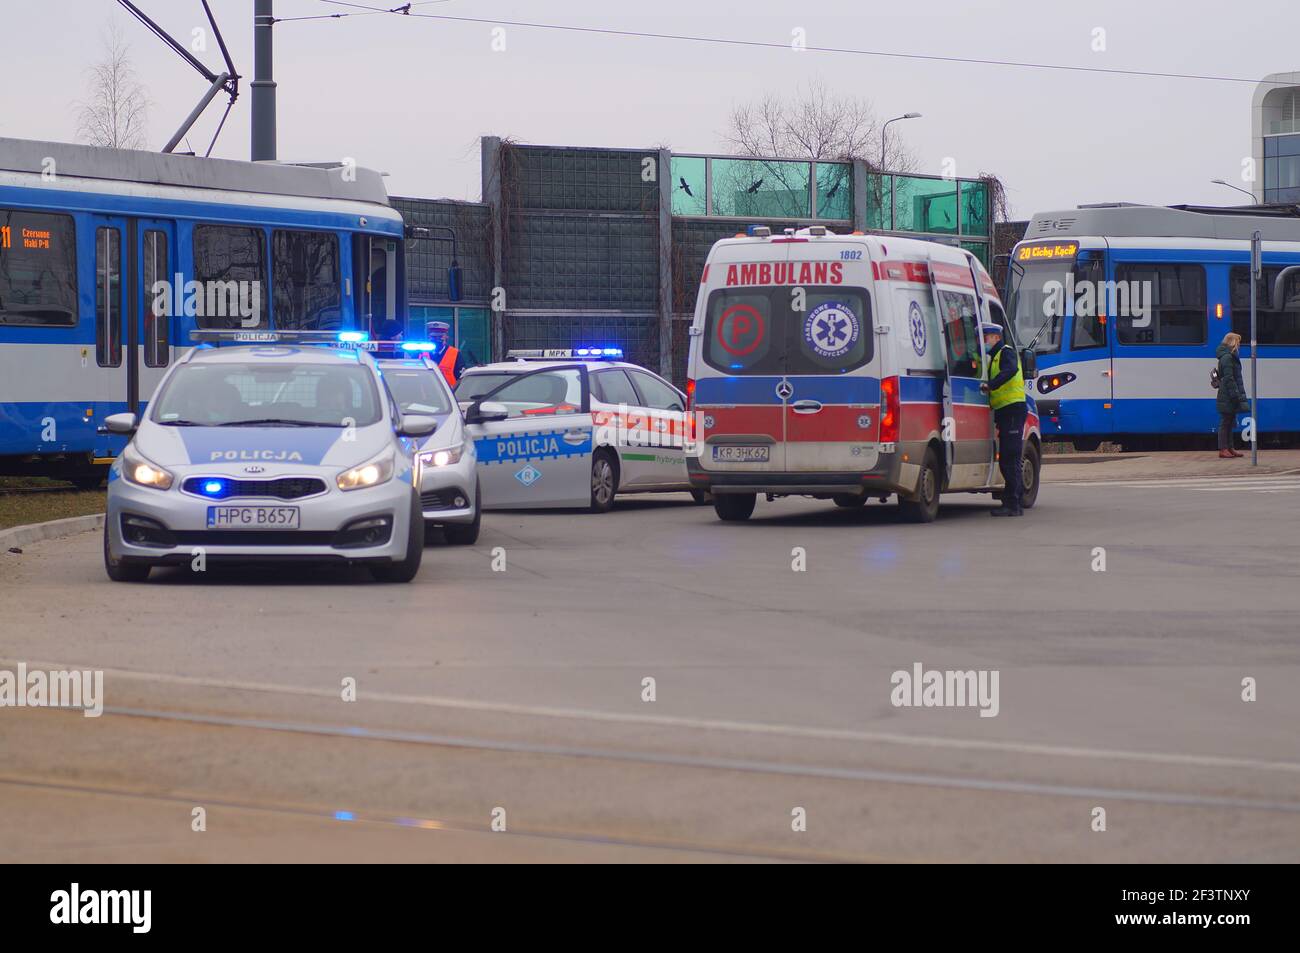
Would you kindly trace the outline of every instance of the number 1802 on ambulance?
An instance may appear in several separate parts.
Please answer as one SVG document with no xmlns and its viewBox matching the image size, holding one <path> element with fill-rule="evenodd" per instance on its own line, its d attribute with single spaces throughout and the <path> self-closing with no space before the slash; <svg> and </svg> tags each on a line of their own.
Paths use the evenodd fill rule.
<svg viewBox="0 0 1300 953">
<path fill-rule="evenodd" d="M 962 249 L 930 242 L 885 236 L 837 235 L 817 226 L 775 235 L 762 226 L 714 245 L 707 259 L 691 331 L 687 386 L 696 432 L 688 467 L 693 489 L 713 494 L 717 513 L 724 520 L 748 519 L 758 496 L 809 495 L 848 507 L 896 494 L 905 518 L 926 523 L 936 518 L 942 492 L 998 493 L 1004 485 L 996 457 L 997 442 L 988 396 L 980 391 L 987 363 L 978 325 L 989 321 L 1003 326 L 1008 343 L 1016 344 L 992 282 L 978 259 Z M 1038 492 L 1041 443 L 1036 407 L 1029 389 L 1022 462 L 1023 506 L 1032 506 Z M 1025 353 L 1022 365 L 1032 380 L 1032 353 Z"/>
</svg>

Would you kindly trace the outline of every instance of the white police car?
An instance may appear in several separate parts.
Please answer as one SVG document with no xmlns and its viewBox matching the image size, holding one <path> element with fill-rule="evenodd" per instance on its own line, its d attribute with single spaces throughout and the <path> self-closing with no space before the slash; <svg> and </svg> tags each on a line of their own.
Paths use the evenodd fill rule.
<svg viewBox="0 0 1300 953">
<path fill-rule="evenodd" d="M 414 442 L 436 431 L 434 416 L 400 414 L 372 357 L 362 352 L 303 345 L 327 337 L 321 332 L 193 332 L 196 340 L 253 346 L 199 346 L 186 353 L 164 376 L 142 420 L 129 413 L 106 418 L 106 430 L 134 435 L 110 469 L 104 541 L 105 570 L 114 581 L 143 581 L 153 566 L 294 560 L 366 564 L 378 580 L 406 582 L 417 574 L 423 550 L 423 518 L 415 483 Z"/>
<path fill-rule="evenodd" d="M 442 372 L 428 355 L 437 348 L 432 342 L 406 342 L 401 344 L 381 345 L 373 350 L 381 373 L 403 416 L 416 415 L 433 417 L 437 427 L 416 449 L 417 479 L 425 526 L 426 543 L 433 540 L 440 526 L 445 541 L 454 545 L 471 545 L 477 541 L 481 522 L 480 494 L 476 468 L 477 458 L 473 441 L 467 438 L 461 412 Z"/>
<path fill-rule="evenodd" d="M 686 397 L 662 377 L 623 360 L 620 348 L 583 348 L 509 351 L 506 361 L 472 368 L 460 377 L 455 392 L 478 455 L 478 469 L 485 508 L 586 507 L 596 513 L 610 510 L 618 493 L 649 492 L 690 492 L 684 445 L 686 430 Z"/>
</svg>

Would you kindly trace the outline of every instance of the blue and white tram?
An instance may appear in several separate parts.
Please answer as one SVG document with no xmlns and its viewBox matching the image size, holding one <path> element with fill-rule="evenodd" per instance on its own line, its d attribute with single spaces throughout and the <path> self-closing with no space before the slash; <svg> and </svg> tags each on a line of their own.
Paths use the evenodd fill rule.
<svg viewBox="0 0 1300 953">
<path fill-rule="evenodd" d="M 1214 390 L 1209 382 L 1216 349 L 1229 330 L 1242 334 L 1247 387 L 1250 383 L 1250 240 L 1255 229 L 1261 231 L 1263 274 L 1256 287 L 1259 359 L 1259 430 L 1261 440 L 1300 432 L 1300 276 L 1289 277 L 1282 302 L 1272 301 L 1274 280 L 1283 266 L 1300 264 L 1300 207 L 1256 206 L 1242 208 L 1170 207 L 1111 204 L 1036 214 L 1011 256 L 1006 301 L 1021 342 L 1036 341 L 1038 360 L 1037 397 L 1043 436 L 1073 440 L 1080 449 L 1093 449 L 1103 438 L 1134 444 L 1159 440 L 1171 443 L 1212 436 L 1217 426 Z"/>
<path fill-rule="evenodd" d="M 111 413 L 141 410 L 169 365 L 189 346 L 192 329 L 230 328 L 365 331 L 375 337 L 393 332 L 395 317 L 406 312 L 402 218 L 390 205 L 380 174 L 348 164 L 303 166 L 192 157 L 0 138 L 0 474 L 46 474 L 95 485 L 126 439 L 100 432 L 100 422 Z"/>
</svg>

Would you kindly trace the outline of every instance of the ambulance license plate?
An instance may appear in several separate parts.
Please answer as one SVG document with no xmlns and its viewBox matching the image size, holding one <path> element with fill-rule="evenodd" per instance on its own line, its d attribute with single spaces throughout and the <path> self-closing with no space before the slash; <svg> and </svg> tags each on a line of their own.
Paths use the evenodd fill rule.
<svg viewBox="0 0 1300 953">
<path fill-rule="evenodd" d="M 284 506 L 209 506 L 207 512 L 207 527 L 213 529 L 299 529 L 300 511 L 298 507 Z"/>
<path fill-rule="evenodd" d="M 713 460 L 717 462 L 738 463 L 766 463 L 770 461 L 770 446 L 713 446 Z"/>
</svg>

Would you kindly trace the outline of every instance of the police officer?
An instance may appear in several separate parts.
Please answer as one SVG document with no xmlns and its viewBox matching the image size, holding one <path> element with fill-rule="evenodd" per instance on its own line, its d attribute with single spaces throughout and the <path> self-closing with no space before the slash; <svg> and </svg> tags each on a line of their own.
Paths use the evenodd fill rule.
<svg viewBox="0 0 1300 953">
<path fill-rule="evenodd" d="M 454 388 L 467 366 L 466 358 L 460 350 L 449 342 L 450 324 L 440 321 L 431 321 L 426 326 L 431 340 L 438 346 L 438 365 L 449 385 Z"/>
<path fill-rule="evenodd" d="M 981 328 L 988 360 L 988 380 L 981 384 L 981 391 L 988 394 L 998 431 L 999 449 L 999 462 L 1005 485 L 1001 506 L 991 512 L 992 516 L 1022 517 L 1022 471 L 1023 431 L 1027 415 L 1027 407 L 1023 375 L 1015 349 L 1005 342 L 1002 328 L 995 324 L 983 324 Z"/>
</svg>

